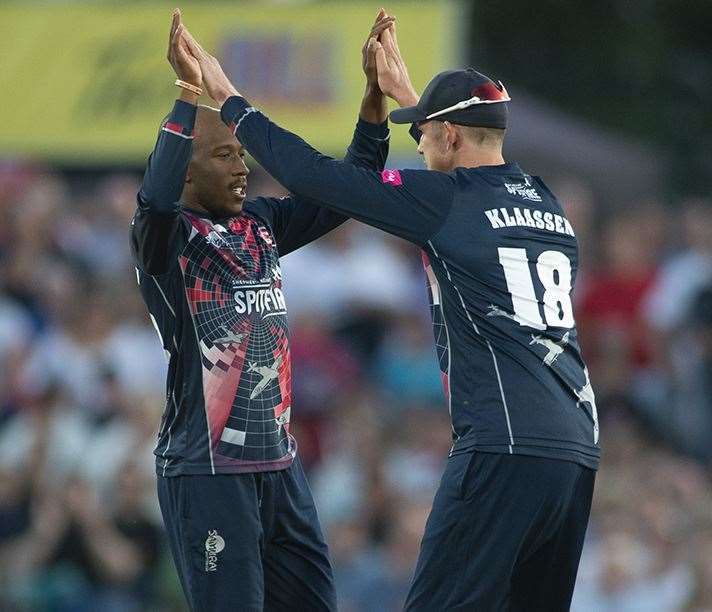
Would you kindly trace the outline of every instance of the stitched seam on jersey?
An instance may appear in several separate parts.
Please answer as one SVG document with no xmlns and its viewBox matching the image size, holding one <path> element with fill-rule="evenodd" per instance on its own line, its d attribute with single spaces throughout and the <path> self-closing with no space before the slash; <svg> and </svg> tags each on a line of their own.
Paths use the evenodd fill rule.
<svg viewBox="0 0 712 612">
<path fill-rule="evenodd" d="M 492 356 L 499 387 L 507 425 L 510 442 L 509 449 L 509 454 L 513 453 L 514 442 L 509 413 L 500 374 L 497 360 L 493 349 L 488 339 L 484 338 L 480 332 L 475 322 L 472 318 L 466 306 L 461 293 L 453 281 L 446 263 L 439 255 L 432 242 L 429 239 L 428 243 L 434 254 L 442 263 L 448 279 L 452 285 L 459 298 L 464 311 L 474 330 L 477 334 L 484 339 L 489 349 Z M 441 296 L 441 304 L 442 302 L 442 294 Z"/>
</svg>

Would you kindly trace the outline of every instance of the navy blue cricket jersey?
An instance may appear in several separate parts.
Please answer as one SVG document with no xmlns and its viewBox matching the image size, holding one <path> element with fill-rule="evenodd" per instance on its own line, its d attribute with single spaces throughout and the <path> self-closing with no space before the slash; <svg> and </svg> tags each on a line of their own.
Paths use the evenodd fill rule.
<svg viewBox="0 0 712 612">
<path fill-rule="evenodd" d="M 295 135 L 274 124 L 241 97 L 231 97 L 222 107 L 221 116 L 246 148 L 267 171 L 289 189 L 320 200 L 324 206 L 420 245 L 431 295 L 433 329 L 453 430 L 453 454 L 470 450 L 538 456 L 572 461 L 596 469 L 599 461 L 598 426 L 594 394 L 578 342 L 571 297 L 578 266 L 578 249 L 575 234 L 555 197 L 538 177 L 527 176 L 515 163 L 474 168 L 459 168 L 449 173 L 427 170 L 370 170 L 339 162 L 321 154 Z"/>
<path fill-rule="evenodd" d="M 296 442 L 289 432 L 292 397 L 291 365 L 286 307 L 278 258 L 314 240 L 346 221 L 347 217 L 319 206 L 316 200 L 295 195 L 284 198 L 257 198 L 246 202 L 240 215 L 220 220 L 182 206 L 179 202 L 191 154 L 196 107 L 178 100 L 161 130 L 137 197 L 138 205 L 131 227 L 131 242 L 141 293 L 169 360 L 166 403 L 156 449 L 157 471 L 164 476 L 267 471 L 288 468 L 296 454 Z M 359 120 L 345 159 L 346 163 L 382 170 L 388 151 L 388 124 L 375 125 Z"/>
</svg>

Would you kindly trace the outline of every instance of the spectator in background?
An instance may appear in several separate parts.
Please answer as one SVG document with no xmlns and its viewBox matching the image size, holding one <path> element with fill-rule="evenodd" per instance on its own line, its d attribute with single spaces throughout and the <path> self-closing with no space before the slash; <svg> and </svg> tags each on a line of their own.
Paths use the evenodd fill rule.
<svg viewBox="0 0 712 612">
<path fill-rule="evenodd" d="M 689 313 L 685 319 L 688 323 L 679 327 L 671 355 L 673 359 L 673 370 L 669 385 L 669 390 L 659 405 L 651 403 L 651 407 L 656 409 L 655 414 L 679 448 L 712 466 L 712 449 L 710 442 L 712 435 L 712 284 L 701 289 L 690 301 Z"/>
<path fill-rule="evenodd" d="M 81 426 L 80 414 L 63 406 L 61 393 L 54 387 L 31 409 L 26 409 L 2 430 L 5 437 L 0 446 L 5 454 L 15 446 L 15 465 L 2 467 L 2 480 L 9 495 L 3 502 L 2 516 L 11 520 L 4 526 L 0 546 L 0 561 L 4 570 L 1 582 L 8 603 L 24 608 L 62 610 L 78 612 L 102 609 L 108 612 L 139 610 L 152 581 L 150 574 L 155 567 L 158 551 L 159 531 L 143 507 L 145 488 L 137 487 L 137 473 L 131 464 L 125 464 L 114 484 L 115 499 L 103 498 L 85 480 L 78 476 L 90 437 L 89 425 Z"/>
<path fill-rule="evenodd" d="M 421 315 L 404 313 L 393 321 L 388 334 L 384 339 L 376 356 L 373 366 L 373 378 L 379 385 L 388 400 L 396 408 L 410 404 L 424 404 L 437 405 L 442 403 L 443 385 L 438 375 L 436 356 L 427 320 Z"/>
<path fill-rule="evenodd" d="M 132 504 L 137 498 L 127 491 L 126 479 L 131 476 L 124 475 L 119 482 L 119 491 L 124 498 L 116 513 L 108 512 L 87 483 L 78 479 L 70 480 L 64 488 L 43 491 L 35 503 L 30 524 L 27 530 L 3 546 L 2 555 L 12 581 L 7 587 L 12 599 L 21 605 L 36 609 L 50 608 L 75 612 L 88 612 L 101 609 L 107 612 L 129 612 L 141 609 L 151 582 L 157 559 L 159 536 L 158 528 Z"/>
<path fill-rule="evenodd" d="M 410 586 L 412 570 L 417 560 L 420 542 L 430 508 L 431 499 L 416 498 L 397 500 L 399 511 L 393 514 L 393 522 L 383 547 L 370 557 L 368 566 L 363 566 L 356 582 L 358 587 L 347 594 L 345 603 L 348 609 L 361 611 L 380 610 L 387 612 L 397 612 L 402 610 Z M 340 568 L 336 565 L 335 570 L 338 579 Z"/>
<path fill-rule="evenodd" d="M 678 233 L 682 233 L 682 244 L 662 265 L 655 281 L 650 287 L 644 303 L 644 315 L 650 327 L 667 339 L 682 325 L 691 307 L 694 296 L 706 285 L 712 282 L 712 201 L 704 199 L 695 199 L 682 202 L 680 212 L 675 214 L 681 219 L 681 224 L 676 228 Z"/>
<path fill-rule="evenodd" d="M 695 579 L 694 583 L 695 585 L 689 600 L 684 608 L 684 612 L 710 612 L 712 609 L 712 524 L 710 524 L 705 532 L 698 534 L 693 543 L 694 548 L 692 554 Z"/>
<path fill-rule="evenodd" d="M 594 217 L 596 212 L 594 196 L 590 188 L 575 177 L 566 176 L 552 182 L 552 191 L 558 194 L 558 198 L 575 232 L 579 248 L 579 259 L 580 265 L 573 294 L 574 303 L 578 306 L 581 296 L 585 294 L 589 277 L 596 265 L 596 259 L 598 254 L 596 250 L 597 243 L 594 236 Z"/>
<path fill-rule="evenodd" d="M 422 270 L 414 273 L 403 253 L 394 249 L 392 244 L 396 239 L 382 235 L 370 228 L 354 223 L 347 223 L 315 244 L 305 247 L 281 260 L 285 282 L 284 288 L 290 312 L 323 315 L 337 332 L 340 342 L 366 362 L 370 362 L 393 319 L 400 313 L 423 303 L 423 287 Z"/>
<path fill-rule="evenodd" d="M 657 249 L 656 240 L 657 230 L 645 233 L 640 229 L 644 224 L 657 225 L 657 215 L 649 216 L 649 210 L 632 209 L 614 216 L 604 228 L 604 250 L 597 259 L 602 263 L 589 277 L 585 293 L 580 296 L 580 306 L 577 317 L 580 329 L 580 343 L 591 366 L 591 378 L 595 381 L 599 396 L 610 394 L 627 394 L 636 371 L 649 366 L 652 357 L 650 335 L 641 315 L 643 299 L 655 279 Z"/>
</svg>

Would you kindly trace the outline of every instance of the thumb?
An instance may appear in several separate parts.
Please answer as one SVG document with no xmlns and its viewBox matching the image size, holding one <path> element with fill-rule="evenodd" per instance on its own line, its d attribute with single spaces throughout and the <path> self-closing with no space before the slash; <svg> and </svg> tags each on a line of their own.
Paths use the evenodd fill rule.
<svg viewBox="0 0 712 612">
<path fill-rule="evenodd" d="M 375 45 L 377 42 L 375 37 L 370 37 L 368 41 L 367 47 L 366 52 L 367 50 L 367 60 L 372 64 L 375 60 L 375 53 L 376 49 Z"/>
</svg>

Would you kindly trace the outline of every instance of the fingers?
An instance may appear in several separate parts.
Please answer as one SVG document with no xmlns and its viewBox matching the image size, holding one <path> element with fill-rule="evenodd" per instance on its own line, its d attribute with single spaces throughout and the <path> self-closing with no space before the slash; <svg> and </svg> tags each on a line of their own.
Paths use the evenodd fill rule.
<svg viewBox="0 0 712 612">
<path fill-rule="evenodd" d="M 172 17 L 171 26 L 169 34 L 169 39 L 167 56 L 170 61 L 172 45 L 175 32 L 177 28 L 180 23 L 181 19 L 180 9 L 177 8 L 172 11 Z"/>
<path fill-rule="evenodd" d="M 392 54 L 396 54 L 396 51 L 392 36 L 392 29 L 389 27 L 380 34 L 379 41 L 382 45 L 387 53 Z"/>
<path fill-rule="evenodd" d="M 366 55 L 366 68 L 376 68 L 376 62 L 375 58 L 376 48 L 376 43 L 377 41 L 375 37 L 370 37 L 367 42 Z"/>
<path fill-rule="evenodd" d="M 391 37 L 396 51 L 400 56 L 400 51 L 398 46 L 397 35 L 396 26 L 395 22 L 394 22 L 391 28 Z"/>
<path fill-rule="evenodd" d="M 372 27 L 375 28 L 377 24 L 383 20 L 384 19 L 389 17 L 384 8 L 381 8 L 378 12 L 376 16 L 376 18 Z"/>
<path fill-rule="evenodd" d="M 379 10 L 379 18 L 377 18 L 370 32 L 363 45 L 362 50 L 365 54 L 370 38 L 374 37 L 378 38 L 381 32 L 394 22 L 395 17 L 390 16 L 383 14 Z"/>
<path fill-rule="evenodd" d="M 190 53 L 199 60 L 204 59 L 207 54 L 186 28 L 183 31 L 183 38 L 185 42 Z"/>
<path fill-rule="evenodd" d="M 395 23 L 395 17 L 391 16 L 383 19 L 377 22 L 373 27 L 370 33 L 369 37 L 378 37 L 381 33 L 387 29 L 393 24 Z"/>
<path fill-rule="evenodd" d="M 186 27 L 181 23 L 179 23 L 174 32 L 170 44 L 170 53 L 173 54 L 180 48 L 179 43 L 181 37 Z"/>
<path fill-rule="evenodd" d="M 390 69 L 386 55 L 385 51 L 381 43 L 376 40 L 375 39 L 371 46 L 375 60 L 376 67 L 379 74 L 385 73 L 389 71 Z"/>
<path fill-rule="evenodd" d="M 394 23 L 392 28 L 391 29 L 391 36 L 395 44 L 397 44 L 397 32 L 395 23 Z"/>
<path fill-rule="evenodd" d="M 393 26 L 390 27 L 382 33 L 379 39 L 391 61 L 398 64 L 402 64 L 403 62 L 400 52 L 394 39 L 394 35 Z"/>
</svg>

